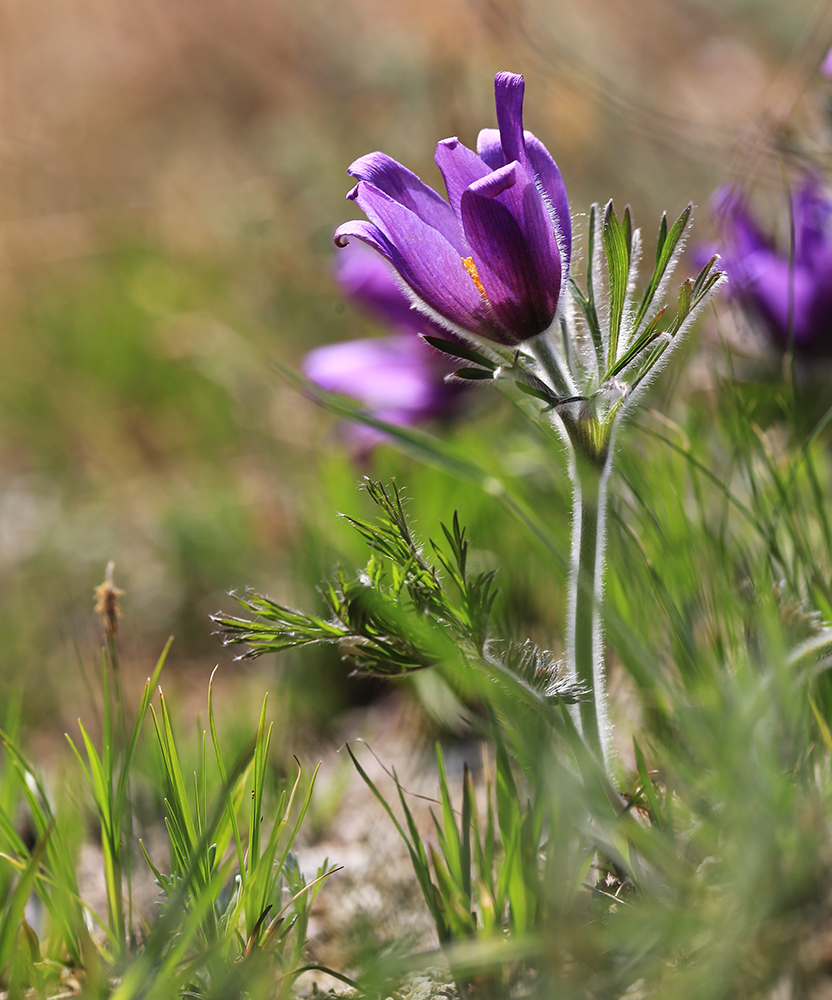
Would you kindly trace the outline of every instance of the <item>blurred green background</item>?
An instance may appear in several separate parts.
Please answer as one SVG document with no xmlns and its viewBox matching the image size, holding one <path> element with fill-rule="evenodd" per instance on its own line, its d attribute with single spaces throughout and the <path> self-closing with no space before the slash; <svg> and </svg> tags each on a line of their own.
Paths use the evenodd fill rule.
<svg viewBox="0 0 832 1000">
<path fill-rule="evenodd" d="M 297 607 L 314 604 L 314 585 L 338 562 L 362 561 L 364 553 L 334 511 L 359 512 L 367 502 L 354 489 L 361 473 L 345 453 L 331 419 L 273 372 L 273 359 L 293 365 L 314 345 L 371 332 L 368 322 L 342 301 L 331 278 L 332 230 L 355 209 L 345 201 L 347 164 L 366 151 L 382 149 L 441 187 L 432 159 L 436 140 L 454 133 L 471 145 L 479 128 L 494 125 L 492 77 L 501 68 L 525 73 L 527 123 L 559 160 L 576 214 L 595 201 L 630 202 L 650 241 L 661 211 L 677 214 L 691 198 L 700 208 L 699 234 L 707 234 L 707 199 L 718 182 L 751 162 L 754 172 L 777 176 L 773 150 L 789 138 L 784 124 L 798 101 L 821 102 L 816 69 L 832 31 L 810 0 L 584 0 L 422 0 L 418 3 L 335 0 L 4 0 L 0 5 L 0 464 L 0 676 L 5 686 L 23 684 L 28 719 L 56 731 L 77 715 L 101 639 L 91 595 L 111 558 L 124 591 L 123 660 L 141 680 L 168 634 L 176 635 L 168 674 L 203 693 L 215 661 L 228 676 L 268 676 L 276 664 L 236 665 L 214 636 L 208 614 L 232 604 L 225 592 L 251 585 Z M 507 616 L 550 644 L 562 614 L 562 595 L 530 538 L 513 525 L 494 532 L 494 503 L 382 447 L 374 455 L 374 475 L 397 477 L 413 496 L 418 530 L 427 534 L 458 505 L 483 558 L 504 563 Z M 451 431 L 467 449 L 486 449 L 497 430 L 511 437 L 511 409 L 485 392 L 474 401 L 475 415 Z M 318 722 L 371 690 L 339 681 L 317 686 L 315 706 L 296 703 L 303 716 Z M 333 661 L 323 653 L 288 660 L 288 676 L 318 677 Z M 546 482 L 538 495 L 566 525 L 565 487 Z M 532 482 L 520 443 L 511 459 Z"/>
</svg>

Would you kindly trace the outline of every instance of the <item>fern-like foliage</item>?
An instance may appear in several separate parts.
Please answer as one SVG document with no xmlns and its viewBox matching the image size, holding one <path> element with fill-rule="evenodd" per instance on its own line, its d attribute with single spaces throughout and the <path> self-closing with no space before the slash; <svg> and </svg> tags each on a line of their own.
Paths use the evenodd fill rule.
<svg viewBox="0 0 832 1000">
<path fill-rule="evenodd" d="M 213 616 L 225 644 L 242 644 L 248 647 L 242 659 L 317 643 L 335 644 L 359 673 L 397 677 L 445 662 L 494 663 L 516 675 L 523 683 L 544 697 L 574 703 L 578 694 L 561 677 L 560 665 L 551 654 L 527 642 L 521 645 L 492 636 L 491 620 L 497 589 L 495 584 L 496 570 L 472 573 L 468 566 L 469 543 L 456 511 L 450 527 L 442 524 L 443 543 L 428 541 L 432 562 L 411 532 L 400 489 L 366 479 L 363 486 L 380 511 L 374 520 L 346 517 L 372 550 L 367 565 L 350 580 L 341 568 L 320 590 L 327 608 L 327 616 L 315 616 L 289 608 L 251 591 L 235 600 L 253 617 Z"/>
</svg>

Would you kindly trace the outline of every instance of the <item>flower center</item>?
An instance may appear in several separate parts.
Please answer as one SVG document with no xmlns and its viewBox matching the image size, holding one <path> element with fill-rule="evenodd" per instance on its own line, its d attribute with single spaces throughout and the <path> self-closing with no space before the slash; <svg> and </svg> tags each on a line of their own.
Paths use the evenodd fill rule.
<svg viewBox="0 0 832 1000">
<path fill-rule="evenodd" d="M 478 274 L 477 268 L 472 257 L 461 258 L 463 264 L 466 270 L 469 274 L 477 289 L 487 304 L 490 306 L 490 303 L 487 294 Z"/>
</svg>

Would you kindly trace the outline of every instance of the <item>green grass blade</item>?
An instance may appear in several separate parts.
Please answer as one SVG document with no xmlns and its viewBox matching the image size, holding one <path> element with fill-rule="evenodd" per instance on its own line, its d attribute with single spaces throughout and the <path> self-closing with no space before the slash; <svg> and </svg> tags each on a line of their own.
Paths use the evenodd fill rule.
<svg viewBox="0 0 832 1000">
<path fill-rule="evenodd" d="M 237 816 L 237 810 L 234 800 L 233 790 L 228 787 L 227 774 L 218 738 L 213 708 L 213 681 L 217 668 L 215 667 L 209 680 L 208 695 L 208 707 L 209 727 L 220 777 L 223 786 L 227 788 L 227 813 L 232 829 L 237 856 L 239 873 L 241 881 L 241 888 L 245 889 L 248 876 Z"/>
<path fill-rule="evenodd" d="M 346 748 L 357 771 L 389 817 L 406 846 L 410 855 L 413 868 L 441 940 L 446 940 L 448 935 L 447 926 L 437 903 L 425 849 L 409 810 L 404 802 L 401 788 L 396 781 L 397 787 L 404 809 L 407 823 L 413 840 L 408 837 L 386 800 L 359 763 L 348 743 Z"/>
<path fill-rule="evenodd" d="M 253 778 L 253 788 L 251 801 L 249 835 L 249 855 L 248 860 L 250 877 L 254 877 L 260 862 L 261 844 L 262 805 L 267 759 L 266 721 L 267 694 L 263 701 L 258 726 L 255 748 Z"/>
<path fill-rule="evenodd" d="M 633 744 L 639 779 L 639 792 L 644 795 L 656 824 L 664 830 L 664 819 L 658 797 L 648 771 L 642 751 L 635 737 L 633 737 Z"/>
<path fill-rule="evenodd" d="M 0 925 L 0 969 L 5 968 L 8 963 L 15 944 L 17 932 L 23 918 L 26 903 L 36 879 L 40 865 L 45 855 L 54 824 L 50 824 L 39 839 L 17 884 L 10 900 L 4 907 L 2 921 Z"/>
<path fill-rule="evenodd" d="M 436 754 L 439 776 L 440 797 L 442 808 L 442 825 L 437 824 L 442 838 L 442 849 L 449 872 L 458 887 L 462 888 L 465 878 L 462 868 L 462 856 L 460 835 L 456 825 L 456 819 L 451 801 L 449 783 L 441 747 L 437 741 L 436 748 Z M 470 870 L 467 877 L 470 882 Z"/>
<path fill-rule="evenodd" d="M 304 819 L 308 810 L 312 795 L 321 767 L 320 761 L 314 771 L 299 811 L 297 819 L 287 840 L 278 867 L 282 868 L 286 861 L 289 852 L 297 837 Z M 282 831 L 291 812 L 293 803 L 300 779 L 300 765 L 298 764 L 299 770 L 298 777 L 294 786 L 284 813 L 284 818 L 278 834 Z"/>
</svg>

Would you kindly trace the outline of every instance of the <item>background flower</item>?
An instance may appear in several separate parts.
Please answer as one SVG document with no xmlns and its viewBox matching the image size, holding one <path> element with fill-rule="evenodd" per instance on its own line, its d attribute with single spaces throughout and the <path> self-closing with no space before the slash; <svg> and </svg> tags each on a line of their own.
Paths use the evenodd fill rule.
<svg viewBox="0 0 832 1000">
<path fill-rule="evenodd" d="M 373 417 L 398 426 L 414 426 L 429 420 L 448 417 L 456 410 L 464 385 L 447 383 L 444 378 L 457 366 L 426 343 L 419 334 L 433 335 L 448 339 L 448 333 L 414 310 L 398 286 L 391 270 L 380 257 L 359 243 L 351 245 L 336 258 L 336 278 L 345 295 L 379 323 L 392 327 L 396 334 L 390 337 L 354 340 L 319 347 L 307 354 L 301 368 L 309 379 L 324 389 L 351 397 L 362 403 Z M 349 435 L 352 442 L 363 453 L 384 438 L 383 432 L 362 425 L 352 425 Z"/>
<path fill-rule="evenodd" d="M 745 197 L 731 188 L 720 189 L 715 199 L 715 212 L 723 237 L 723 244 L 700 252 L 701 257 L 716 251 L 723 255 L 722 265 L 730 277 L 729 292 L 763 325 L 778 348 L 786 350 L 792 337 L 796 353 L 806 356 L 832 357 L 832 203 L 816 178 L 809 176 L 790 200 L 794 229 L 794 246 L 791 258 L 788 247 L 780 249 L 760 229 L 751 214 Z"/>
</svg>

